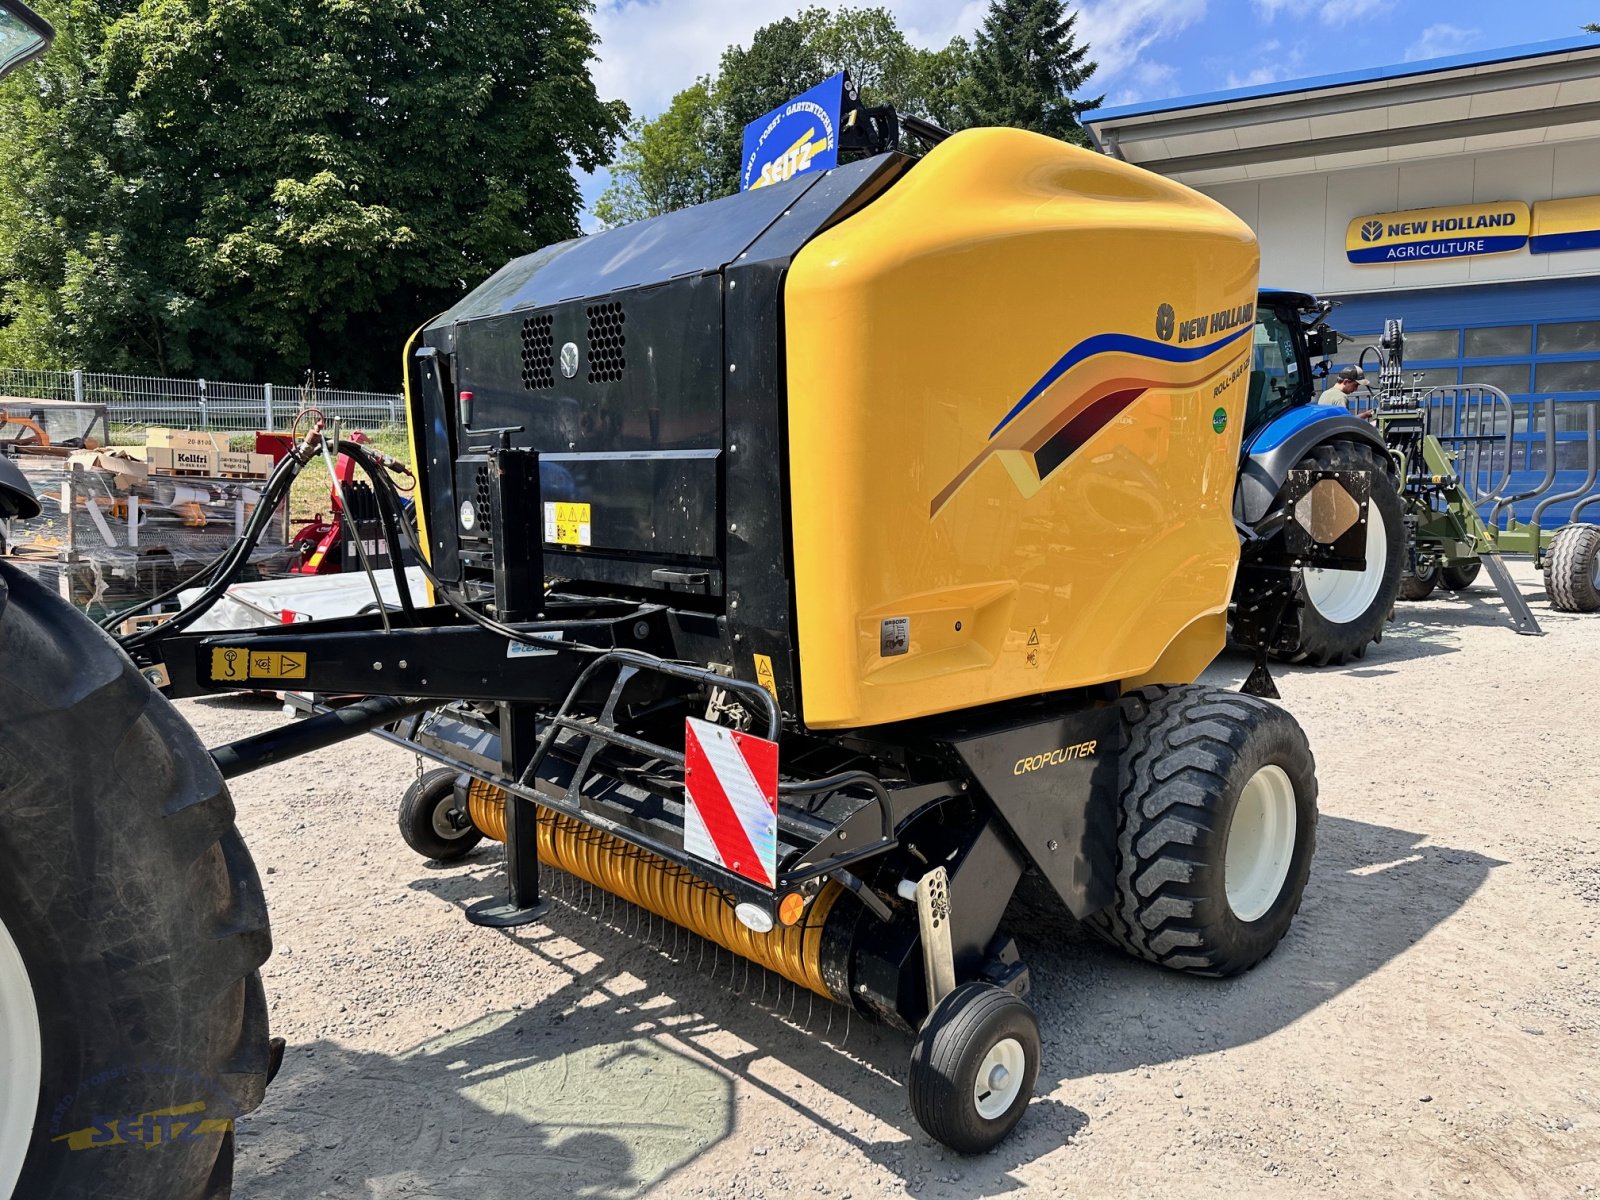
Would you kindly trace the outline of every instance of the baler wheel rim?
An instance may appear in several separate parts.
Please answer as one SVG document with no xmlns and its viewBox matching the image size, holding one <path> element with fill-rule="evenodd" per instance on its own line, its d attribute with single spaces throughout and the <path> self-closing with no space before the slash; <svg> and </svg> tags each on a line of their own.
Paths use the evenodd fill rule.
<svg viewBox="0 0 1600 1200">
<path fill-rule="evenodd" d="M 4 921 L 0 919 L 0 1078 L 6 1081 L 0 1089 L 0 1196 L 10 1196 L 23 1168 L 31 1140 L 42 1075 L 43 1041 L 34 991 L 20 951 Z"/>
<path fill-rule="evenodd" d="M 1024 1048 L 1017 1039 L 1008 1037 L 996 1043 L 984 1058 L 974 1079 L 973 1100 L 975 1109 L 986 1120 L 996 1120 L 1003 1116 L 1015 1101 L 1020 1089 L 1026 1065 Z"/>
<path fill-rule="evenodd" d="M 1293 783 L 1281 766 L 1268 763 L 1253 774 L 1242 790 L 1231 817 L 1224 856 L 1225 895 L 1230 908 L 1241 922 L 1257 921 L 1270 910 L 1280 896 L 1292 863 L 1297 829 L 1296 803 Z"/>
</svg>

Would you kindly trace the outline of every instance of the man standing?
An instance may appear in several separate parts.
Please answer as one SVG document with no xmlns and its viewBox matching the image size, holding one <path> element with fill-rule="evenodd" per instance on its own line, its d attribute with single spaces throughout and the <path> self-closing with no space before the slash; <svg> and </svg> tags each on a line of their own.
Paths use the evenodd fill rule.
<svg viewBox="0 0 1600 1200">
<path fill-rule="evenodd" d="M 1350 366 L 1341 370 L 1335 377 L 1335 382 L 1322 393 L 1319 399 L 1320 404 L 1348 407 L 1349 399 L 1364 386 L 1366 379 L 1364 372 L 1358 366 Z"/>
</svg>

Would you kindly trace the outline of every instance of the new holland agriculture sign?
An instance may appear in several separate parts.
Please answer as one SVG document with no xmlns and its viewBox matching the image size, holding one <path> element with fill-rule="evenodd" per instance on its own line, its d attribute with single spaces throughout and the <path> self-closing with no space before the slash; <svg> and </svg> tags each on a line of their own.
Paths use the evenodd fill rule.
<svg viewBox="0 0 1600 1200">
<path fill-rule="evenodd" d="M 745 127 L 740 190 L 748 190 L 787 180 L 798 174 L 826 171 L 838 164 L 838 133 L 843 107 L 846 76 L 841 72 Z"/>
<path fill-rule="evenodd" d="M 1530 231 L 1530 212 L 1527 204 L 1519 200 L 1493 203 L 1454 206 L 1358 216 L 1347 226 L 1346 249 L 1349 262 L 1361 264 L 1424 261 L 1518 251 L 1527 245 Z"/>
</svg>

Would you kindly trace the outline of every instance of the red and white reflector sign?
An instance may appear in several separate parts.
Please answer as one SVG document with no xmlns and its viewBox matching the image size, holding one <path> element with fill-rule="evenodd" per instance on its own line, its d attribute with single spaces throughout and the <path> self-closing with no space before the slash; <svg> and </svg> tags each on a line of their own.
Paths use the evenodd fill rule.
<svg viewBox="0 0 1600 1200">
<path fill-rule="evenodd" d="M 685 719 L 686 795 L 684 842 L 686 851 L 768 887 L 775 886 L 777 847 L 776 825 L 778 764 L 778 744 L 695 718 Z"/>
</svg>

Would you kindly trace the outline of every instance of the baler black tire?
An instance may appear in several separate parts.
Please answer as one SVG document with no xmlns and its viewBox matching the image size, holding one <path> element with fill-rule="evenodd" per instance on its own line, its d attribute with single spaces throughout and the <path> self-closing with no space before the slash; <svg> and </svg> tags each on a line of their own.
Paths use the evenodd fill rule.
<svg viewBox="0 0 1600 1200">
<path fill-rule="evenodd" d="M 483 833 L 471 824 L 447 836 L 439 830 L 437 817 L 454 802 L 454 788 L 457 772 L 449 769 L 437 769 L 425 773 L 408 787 L 401 800 L 399 812 L 399 826 L 403 839 L 414 851 L 426 859 L 444 862 L 457 860 L 469 854 L 483 838 Z"/>
<path fill-rule="evenodd" d="M 0 1177 L 0 1194 L 23 1200 L 224 1200 L 231 1190 L 234 1155 L 233 1119 L 259 1105 L 273 1060 L 259 968 L 270 952 L 267 911 L 257 871 L 234 823 L 234 806 L 213 760 L 178 711 L 143 678 L 109 635 L 59 597 L 11 566 L 0 565 L 0 943 L 11 943 L 10 1008 L 37 1067 L 9 1080 L 21 1152 L 0 1175 L 20 1171 L 14 1190 Z"/>
<path fill-rule="evenodd" d="M 1433 594 L 1441 579 L 1440 571 L 1436 564 L 1431 563 L 1421 569 L 1421 573 L 1414 573 L 1408 569 L 1402 570 L 1398 594 L 1398 599 L 1414 602 L 1425 600 Z"/>
<path fill-rule="evenodd" d="M 1544 582 L 1552 607 L 1559 611 L 1581 613 L 1600 611 L 1600 525 L 1580 523 L 1562 527 L 1555 533 L 1544 559 Z"/>
<path fill-rule="evenodd" d="M 1388 463 L 1372 448 L 1361 443 L 1339 441 L 1318 445 L 1296 465 L 1299 470 L 1360 470 L 1370 473 L 1369 516 L 1376 511 L 1383 523 L 1386 556 L 1374 597 L 1359 614 L 1337 623 L 1322 614 L 1306 592 L 1300 615 L 1301 638 L 1297 648 L 1277 652 L 1278 656 L 1293 662 L 1322 666 L 1342 664 L 1351 658 L 1363 658 L 1369 644 L 1380 640 L 1398 593 L 1404 564 L 1404 509 Z"/>
<path fill-rule="evenodd" d="M 1448 590 L 1455 592 L 1463 591 L 1474 583 L 1481 571 L 1481 561 L 1475 561 L 1464 566 L 1445 566 L 1439 570 L 1439 584 Z"/>
<path fill-rule="evenodd" d="M 929 1015 L 914 1041 L 907 1084 L 912 1112 L 921 1128 L 936 1140 L 960 1154 L 986 1153 L 1005 1138 L 1021 1119 L 1032 1096 L 1040 1059 L 1040 1039 L 1036 1017 L 1027 1001 L 989 982 L 976 981 L 962 984 L 945 996 Z M 977 1074 L 988 1053 L 1010 1038 L 1019 1044 L 1025 1069 L 1014 1098 L 997 1117 L 987 1118 L 976 1107 Z"/>
<path fill-rule="evenodd" d="M 1284 709 L 1255 697 L 1192 685 L 1172 688 L 1146 688 L 1123 699 L 1128 745 L 1121 764 L 1114 901 L 1085 922 L 1097 935 L 1135 956 L 1188 973 L 1219 977 L 1245 972 L 1266 957 L 1284 937 L 1299 907 L 1312 862 L 1317 814 L 1314 760 L 1302 729 Z M 1280 768 L 1292 787 L 1296 822 L 1287 868 L 1275 898 L 1255 920 L 1241 920 L 1227 893 L 1227 850 L 1234 819 L 1245 785 L 1268 765 Z"/>
</svg>

